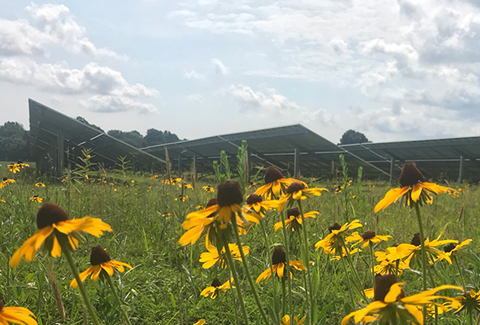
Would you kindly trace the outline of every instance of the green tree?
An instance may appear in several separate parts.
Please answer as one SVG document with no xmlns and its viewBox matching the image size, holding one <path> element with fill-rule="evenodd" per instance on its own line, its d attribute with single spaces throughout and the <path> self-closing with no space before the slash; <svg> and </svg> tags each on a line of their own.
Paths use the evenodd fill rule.
<svg viewBox="0 0 480 325">
<path fill-rule="evenodd" d="M 342 145 L 349 144 L 362 143 L 369 142 L 369 141 L 366 136 L 362 133 L 350 129 L 343 134 L 340 140 L 340 144 Z"/>
</svg>

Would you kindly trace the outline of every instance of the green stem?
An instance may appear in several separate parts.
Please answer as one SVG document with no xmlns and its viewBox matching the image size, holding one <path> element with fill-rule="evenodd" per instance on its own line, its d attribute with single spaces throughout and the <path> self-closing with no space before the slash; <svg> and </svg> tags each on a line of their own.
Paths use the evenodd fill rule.
<svg viewBox="0 0 480 325">
<path fill-rule="evenodd" d="M 248 314 L 247 316 L 245 305 L 240 286 L 240 282 L 237 274 L 233 259 L 231 255 L 231 253 L 228 247 L 228 244 L 224 238 L 222 238 L 222 243 L 225 249 L 226 255 L 227 255 L 228 265 L 229 266 L 233 275 L 234 281 L 237 291 L 238 297 L 239 295 L 240 306 L 244 319 L 246 325 L 250 324 L 249 323 L 248 318 Z"/>
<path fill-rule="evenodd" d="M 289 315 L 292 320 L 294 316 L 293 304 L 291 279 L 290 276 L 291 272 L 290 267 L 289 238 L 287 234 L 287 231 L 285 222 L 285 218 L 286 212 L 285 213 L 281 213 L 281 218 L 283 229 L 285 250 L 286 254 L 286 265 L 287 275 L 286 275 L 288 287 L 289 295 Z"/>
<path fill-rule="evenodd" d="M 274 276 L 274 274 L 271 249 L 270 243 L 265 227 L 263 220 L 264 219 L 260 219 L 260 224 L 264 238 L 266 247 L 267 247 L 267 254 L 270 268 L 273 279 L 274 280 L 273 274 Z M 275 319 L 275 323 L 280 323 L 279 319 L 278 318 L 278 309 L 277 311 L 278 305 L 276 289 L 276 282 L 272 280 L 273 286 L 273 293 L 274 307 Z"/>
<path fill-rule="evenodd" d="M 286 284 L 285 277 L 284 277 L 281 279 L 282 283 L 282 315 L 285 315 L 286 313 Z"/>
<path fill-rule="evenodd" d="M 372 288 L 375 288 L 375 279 L 374 262 L 374 257 L 373 246 L 373 242 L 371 242 L 370 241 L 369 246 L 371 261 L 371 265 L 372 283 Z"/>
<path fill-rule="evenodd" d="M 306 310 L 309 311 L 309 305 L 311 306 L 310 315 L 307 312 L 307 324 L 311 324 L 311 320 L 313 319 L 313 312 L 314 308 L 313 293 L 312 282 L 310 270 L 309 256 L 309 252 L 308 248 L 309 248 L 307 232 L 306 225 L 306 217 L 305 219 L 300 199 L 297 202 L 298 204 L 300 215 L 302 219 L 302 224 L 304 244 L 304 251 L 305 249 L 304 260 L 305 266 L 307 270 L 307 275 L 308 291 L 306 285 Z"/>
<path fill-rule="evenodd" d="M 346 255 L 347 260 L 355 276 L 357 283 L 355 283 L 355 286 L 359 293 L 363 298 L 366 301 L 368 301 L 368 299 L 365 294 L 363 289 L 362 282 L 354 265 L 353 264 L 352 257 L 350 254 L 350 253 L 345 244 L 343 244 L 343 248 L 345 249 Z"/>
<path fill-rule="evenodd" d="M 265 324 L 268 324 L 269 322 L 263 308 L 256 290 L 255 284 L 252 278 L 250 273 L 250 269 L 244 253 L 241 241 L 239 235 L 239 229 L 237 223 L 236 216 L 231 218 L 234 229 L 233 229 L 238 248 L 242 259 L 242 263 L 244 267 L 246 276 L 254 296 L 255 301 Z M 225 247 L 226 251 L 229 248 Z"/>
<path fill-rule="evenodd" d="M 236 301 L 234 292 L 232 287 L 231 277 L 234 277 L 232 276 L 228 279 L 231 290 L 230 289 L 233 304 L 233 308 L 235 316 L 236 323 L 238 324 L 238 315 L 236 305 Z M 230 274 L 232 274 L 230 269 Z"/>
<path fill-rule="evenodd" d="M 127 314 L 125 310 L 122 306 L 122 303 L 118 294 L 111 278 L 107 273 L 105 276 L 113 294 L 117 302 L 118 303 L 122 313 L 128 325 L 131 325 L 131 323 Z"/>
<path fill-rule="evenodd" d="M 67 245 L 61 245 L 62 249 L 70 267 L 73 274 L 78 284 L 78 289 L 79 287 L 83 300 L 84 304 L 85 304 L 94 324 L 95 325 L 101 325 L 98 319 L 92 304 L 87 293 L 83 283 L 80 278 L 78 270 L 73 260 L 71 253 Z"/>
<path fill-rule="evenodd" d="M 340 258 L 342 262 L 342 264 L 344 268 L 345 276 L 347 283 L 348 288 L 349 290 L 351 302 L 352 305 L 351 305 L 354 310 L 355 307 L 355 301 L 353 295 L 353 293 L 350 281 L 348 275 L 347 266 L 346 268 L 345 259 L 342 255 Z"/>
<path fill-rule="evenodd" d="M 473 325 L 473 310 L 469 309 L 468 312 L 469 310 L 469 324 L 472 325 Z"/>
<path fill-rule="evenodd" d="M 456 266 L 457 266 L 461 280 L 464 291 L 465 292 L 466 292 L 466 288 L 464 278 L 461 270 L 457 259 L 456 256 L 452 256 L 452 257 L 454 261 Z"/>
<path fill-rule="evenodd" d="M 415 206 L 419 227 L 420 239 L 421 244 L 422 266 L 423 287 L 423 291 L 427 291 L 427 278 L 426 269 L 427 259 L 425 246 L 424 241 L 425 240 L 423 228 L 421 215 L 420 212 L 420 208 L 418 203 L 413 203 Z M 426 323 L 426 308 L 424 307 L 423 309 L 424 323 Z"/>
</svg>

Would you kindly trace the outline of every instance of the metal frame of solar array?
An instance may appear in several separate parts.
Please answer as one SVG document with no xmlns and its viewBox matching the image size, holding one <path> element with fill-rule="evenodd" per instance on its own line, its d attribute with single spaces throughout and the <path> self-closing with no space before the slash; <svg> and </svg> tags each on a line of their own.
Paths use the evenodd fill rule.
<svg viewBox="0 0 480 325">
<path fill-rule="evenodd" d="M 300 169 L 302 175 L 309 176 L 330 175 L 338 170 L 338 158 L 340 154 L 347 154 L 345 150 L 299 124 L 288 126 L 216 136 L 194 140 L 187 140 L 141 148 L 141 150 L 154 154 L 165 159 L 165 150 L 168 150 L 169 157 L 178 166 L 178 170 L 184 170 L 190 164 L 194 163 L 197 171 L 212 173 L 212 160 L 220 160 L 220 152 L 224 150 L 234 163 L 238 149 L 243 140 L 247 140 L 250 161 L 261 166 L 273 165 L 283 171 L 285 175 L 298 175 Z M 361 165 L 369 175 L 389 175 L 381 169 L 364 161 L 354 154 L 345 156 L 351 170 L 355 170 Z M 332 168 L 332 162 L 336 163 L 336 167 Z"/>
<path fill-rule="evenodd" d="M 38 170 L 58 177 L 62 177 L 64 167 L 78 163 L 77 157 L 81 155 L 81 149 L 93 149 L 93 162 L 102 163 L 107 167 L 116 165 L 119 157 L 126 156 L 133 164 L 134 168 L 147 170 L 164 168 L 165 161 L 157 157 L 132 146 L 94 128 L 69 117 L 29 98 L 30 129 L 31 143 L 31 154 L 36 162 Z"/>
</svg>

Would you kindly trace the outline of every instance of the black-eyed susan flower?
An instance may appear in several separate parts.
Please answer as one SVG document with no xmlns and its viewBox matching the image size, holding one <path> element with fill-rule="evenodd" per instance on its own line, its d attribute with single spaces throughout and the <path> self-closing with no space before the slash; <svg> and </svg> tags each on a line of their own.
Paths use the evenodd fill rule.
<svg viewBox="0 0 480 325">
<path fill-rule="evenodd" d="M 355 246 L 361 243 L 363 243 L 363 250 L 367 249 L 371 243 L 378 244 L 383 241 L 389 241 L 387 240 L 393 236 L 388 235 L 378 235 L 373 231 L 368 230 L 361 235 L 357 232 L 355 232 L 351 235 L 346 238 L 346 242 L 348 243 L 356 241 L 352 246 Z"/>
<path fill-rule="evenodd" d="M 3 188 L 8 185 L 11 184 L 15 183 L 15 180 L 13 179 L 11 179 L 4 177 L 1 183 L 0 184 L 0 189 Z"/>
<path fill-rule="evenodd" d="M 22 245 L 13 255 L 10 261 L 10 267 L 15 268 L 24 256 L 27 262 L 31 262 L 44 242 L 47 249 L 53 257 L 57 257 L 61 255 L 62 243 L 69 243 L 72 249 L 76 249 L 81 238 L 80 232 L 85 232 L 94 236 L 98 237 L 103 234 L 103 231 L 112 231 L 111 227 L 107 224 L 103 222 L 98 218 L 85 217 L 80 219 L 70 219 L 64 210 L 58 206 L 52 203 L 45 203 L 39 210 L 37 214 L 37 226 L 39 230 Z M 64 249 L 69 246 L 63 246 Z"/>
<path fill-rule="evenodd" d="M 417 232 L 412 239 L 411 244 L 401 244 L 396 247 L 396 253 L 387 256 L 389 259 L 394 260 L 399 259 L 403 260 L 406 264 L 410 266 L 412 259 L 415 260 L 420 259 L 421 255 L 421 245 L 420 236 Z M 437 239 L 431 241 L 427 237 L 424 242 L 425 249 L 428 259 L 431 264 L 438 259 L 441 260 L 445 260 L 449 263 L 452 264 L 450 256 L 444 252 L 440 251 L 437 247 L 443 245 L 451 243 L 458 243 L 458 240 L 440 240 L 441 234 L 440 234 Z"/>
<path fill-rule="evenodd" d="M 199 210 L 203 209 L 203 206 L 201 205 L 199 205 L 195 207 L 195 210 Z"/>
<path fill-rule="evenodd" d="M 345 223 L 342 227 L 337 223 L 335 223 L 329 228 L 330 234 L 323 239 L 317 242 L 315 245 L 316 250 L 323 248 L 325 254 L 335 254 L 341 250 L 345 246 L 348 233 L 349 231 L 363 226 L 357 219 L 349 223 Z"/>
<path fill-rule="evenodd" d="M 226 264 L 225 248 L 223 247 L 220 253 L 217 248 L 209 242 L 207 237 L 206 244 L 206 248 L 209 252 L 204 252 L 200 255 L 200 259 L 199 261 L 203 263 L 202 267 L 206 269 L 210 268 L 218 262 L 220 262 L 221 267 L 225 269 L 227 262 Z M 232 258 L 239 261 L 242 261 L 241 255 L 238 246 L 235 244 L 229 244 L 228 245 Z M 249 246 L 243 246 L 244 255 L 247 255 L 249 252 Z"/>
<path fill-rule="evenodd" d="M 453 313 L 458 313 L 464 310 L 466 310 L 467 313 L 471 313 L 475 310 L 479 312 L 480 312 L 480 291 L 470 290 L 471 291 L 467 291 L 462 295 L 455 297 L 455 302 L 451 303 L 450 305 L 453 309 L 457 310 Z"/>
<path fill-rule="evenodd" d="M 453 298 L 443 296 L 435 295 L 438 291 L 449 289 L 462 290 L 459 286 L 444 285 L 410 296 L 406 296 L 402 288 L 404 283 L 398 283 L 395 275 L 386 275 L 384 276 L 377 276 L 374 293 L 374 301 L 365 308 L 351 313 L 342 319 L 341 325 L 346 325 L 353 317 L 354 323 L 365 322 L 370 322 L 376 319 L 381 324 L 397 324 L 401 319 L 405 322 L 409 321 L 415 324 L 423 324 L 423 315 L 422 311 L 423 305 L 427 307 L 435 303 L 434 300 L 441 299 L 453 302 Z"/>
<path fill-rule="evenodd" d="M 423 175 L 413 162 L 405 162 L 403 166 L 399 181 L 401 188 L 396 188 L 388 191 L 385 196 L 374 208 L 375 213 L 386 208 L 386 207 L 404 197 L 406 205 L 413 206 L 413 203 L 423 204 L 424 202 L 432 204 L 433 200 L 431 194 L 439 194 L 454 191 L 454 189 L 438 185 L 435 183 L 426 182 Z"/>
<path fill-rule="evenodd" d="M 202 189 L 207 192 L 213 192 L 215 191 L 213 187 L 208 185 L 204 186 L 203 185 Z"/>
<path fill-rule="evenodd" d="M 39 325 L 35 319 L 35 315 L 28 309 L 23 307 L 5 307 L 3 300 L 0 299 L 0 324 L 5 325 L 11 324 L 32 325 Z"/>
<path fill-rule="evenodd" d="M 259 283 L 261 280 L 270 278 L 272 274 L 272 269 L 273 267 L 273 271 L 280 279 L 284 276 L 286 265 L 286 254 L 282 247 L 276 247 L 273 252 L 272 256 L 272 268 L 267 268 L 267 269 L 260 274 L 256 280 L 256 283 Z M 307 269 L 300 260 L 295 261 L 289 261 L 289 265 L 297 270 L 302 271 Z M 290 277 L 292 277 L 292 272 L 290 272 Z"/>
<path fill-rule="evenodd" d="M 246 208 L 253 211 L 255 216 L 258 216 L 262 218 L 265 217 L 266 214 L 268 210 L 274 209 L 278 207 L 278 200 L 263 200 L 263 197 L 254 193 L 252 194 L 251 194 L 247 197 L 246 202 L 245 208 Z"/>
<path fill-rule="evenodd" d="M 151 176 L 150 179 L 157 179 L 159 176 L 155 174 L 156 175 Z"/>
<path fill-rule="evenodd" d="M 404 262 L 396 252 L 397 246 L 389 247 L 383 252 L 379 251 L 374 253 L 376 260 L 381 263 L 374 266 L 374 273 L 382 275 L 389 274 L 401 275 L 404 269 L 410 266 Z"/>
<path fill-rule="evenodd" d="M 285 191 L 285 194 L 279 199 L 278 210 L 281 211 L 286 203 L 288 207 L 292 205 L 294 201 L 302 200 L 306 199 L 308 195 L 320 196 L 322 193 L 322 191 L 329 191 L 325 188 L 310 188 L 303 182 L 296 180 L 289 185 Z"/>
<path fill-rule="evenodd" d="M 14 173 L 14 174 L 18 172 L 22 169 L 26 167 L 30 167 L 30 165 L 22 162 L 22 161 L 19 160 L 17 163 L 9 164 L 7 166 L 10 172 Z"/>
<path fill-rule="evenodd" d="M 281 325 L 290 325 L 291 323 L 290 316 L 288 315 L 284 315 L 286 316 L 282 317 L 282 321 Z M 306 316 L 300 319 L 300 315 L 298 315 L 294 317 L 295 321 L 295 324 L 300 325 L 302 325 L 304 322 L 306 318 Z"/>
<path fill-rule="evenodd" d="M 213 242 L 216 238 L 215 234 L 220 231 L 226 230 L 232 217 L 235 217 L 241 228 L 250 221 L 258 222 L 257 218 L 252 218 L 250 213 L 244 208 L 239 205 L 243 200 L 243 196 L 238 182 L 228 180 L 218 186 L 218 195 L 216 199 L 211 199 L 203 210 L 193 212 L 187 215 L 186 220 L 181 224 L 186 231 L 179 240 L 179 244 L 183 246 L 189 244 L 193 244 L 202 236 L 207 234 L 215 246 L 217 243 Z"/>
<path fill-rule="evenodd" d="M 166 217 L 171 216 L 171 214 L 167 212 L 168 213 L 164 213 L 163 212 L 162 217 Z"/>
<path fill-rule="evenodd" d="M 194 190 L 194 188 L 192 184 L 186 184 L 185 187 L 189 189 Z"/>
<path fill-rule="evenodd" d="M 303 219 L 298 208 L 294 207 L 287 210 L 287 219 L 285 220 L 285 224 L 286 228 L 291 230 L 292 231 L 300 230 L 303 224 L 303 220 L 305 217 L 305 219 L 309 217 L 314 218 L 316 218 L 316 215 L 320 213 L 317 211 L 311 211 L 304 214 L 304 218 Z M 279 229 L 283 228 L 283 224 L 280 220 L 280 222 L 275 223 L 274 228 L 276 232 Z"/>
<path fill-rule="evenodd" d="M 100 246 L 92 247 L 90 259 L 91 267 L 90 267 L 79 275 L 82 282 L 90 275 L 93 281 L 97 282 L 102 273 L 105 276 L 113 276 L 115 269 L 120 272 L 124 272 L 125 268 L 133 269 L 130 265 L 122 262 L 111 260 L 110 255 Z M 70 286 L 76 289 L 78 287 L 78 283 L 76 279 L 73 279 L 70 284 Z"/>
<path fill-rule="evenodd" d="M 449 256 L 452 257 L 459 255 L 466 245 L 470 244 L 472 241 L 472 239 L 466 239 L 459 244 L 457 245 L 454 243 L 450 243 L 447 245 L 443 247 L 444 252 Z"/>
<path fill-rule="evenodd" d="M 37 195 L 33 195 L 35 196 L 30 197 L 30 201 L 37 203 L 42 203 L 43 199 Z"/>
<path fill-rule="evenodd" d="M 233 282 L 233 278 L 229 279 L 231 280 L 226 282 L 222 284 L 216 277 L 212 282 L 211 286 L 207 287 L 199 294 L 205 297 L 209 297 L 209 295 L 211 299 L 215 299 L 217 296 L 219 291 L 227 292 L 225 291 L 228 289 L 234 288 L 236 287 L 230 285 L 231 282 Z"/>
<path fill-rule="evenodd" d="M 270 165 L 266 170 L 264 180 L 265 178 L 265 185 L 261 186 L 256 190 L 255 194 L 263 196 L 268 200 L 276 199 L 285 194 L 287 187 L 296 179 L 290 178 L 284 178 L 283 174 L 276 168 Z"/>
<path fill-rule="evenodd" d="M 39 182 L 34 185 L 37 187 L 44 187 L 47 185 L 43 184 L 45 183 Z"/>
</svg>

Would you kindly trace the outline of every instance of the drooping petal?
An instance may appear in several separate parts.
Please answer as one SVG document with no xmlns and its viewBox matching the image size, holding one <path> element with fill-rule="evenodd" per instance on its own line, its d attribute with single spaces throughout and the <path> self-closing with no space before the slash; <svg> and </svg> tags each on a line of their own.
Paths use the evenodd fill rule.
<svg viewBox="0 0 480 325">
<path fill-rule="evenodd" d="M 374 212 L 376 213 L 379 211 L 384 209 L 391 204 L 395 202 L 400 198 L 406 193 L 407 193 L 410 188 L 409 186 L 407 186 L 400 188 L 396 188 L 388 191 L 383 199 L 379 201 L 375 207 Z"/>
<path fill-rule="evenodd" d="M 19 263 L 24 255 L 27 262 L 32 261 L 36 254 L 38 250 L 46 239 L 53 233 L 54 227 L 48 226 L 38 230 L 33 236 L 26 240 L 22 246 L 14 253 L 10 261 L 10 267 L 15 268 Z"/>
</svg>

